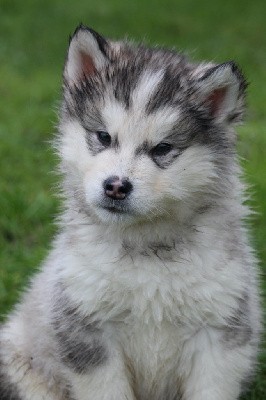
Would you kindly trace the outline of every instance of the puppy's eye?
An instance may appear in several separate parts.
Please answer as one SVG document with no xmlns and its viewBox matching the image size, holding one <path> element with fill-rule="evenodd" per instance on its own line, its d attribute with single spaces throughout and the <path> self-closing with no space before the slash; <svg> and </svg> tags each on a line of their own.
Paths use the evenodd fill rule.
<svg viewBox="0 0 266 400">
<path fill-rule="evenodd" d="M 160 143 L 152 149 L 152 156 L 154 157 L 158 157 L 167 155 L 173 148 L 174 147 L 170 144 L 165 142 L 161 142 L 163 143 Z"/>
<path fill-rule="evenodd" d="M 96 134 L 97 132 L 97 137 L 100 143 L 106 147 L 109 147 L 111 143 L 111 137 L 107 132 L 103 131 L 97 131 Z"/>
</svg>

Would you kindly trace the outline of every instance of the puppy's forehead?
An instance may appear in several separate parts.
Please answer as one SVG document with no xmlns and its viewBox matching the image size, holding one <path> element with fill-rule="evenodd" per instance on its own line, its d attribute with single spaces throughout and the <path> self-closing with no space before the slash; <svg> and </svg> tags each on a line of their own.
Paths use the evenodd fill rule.
<svg viewBox="0 0 266 400">
<path fill-rule="evenodd" d="M 146 109 L 149 102 L 161 83 L 164 75 L 164 71 L 162 70 L 157 71 L 145 70 L 141 76 L 136 86 L 133 91 L 131 99 L 132 99 L 132 107 L 136 110 L 140 109 L 138 108 Z"/>
<path fill-rule="evenodd" d="M 109 133 L 117 135 L 121 141 L 131 139 L 136 143 L 140 142 L 144 140 L 157 141 L 165 134 L 169 132 L 173 126 L 177 124 L 180 117 L 180 108 L 176 106 L 165 105 L 151 113 L 147 111 L 149 102 L 156 94 L 163 81 L 164 73 L 163 69 L 155 72 L 151 71 L 144 71 L 140 77 L 136 86 L 132 92 L 131 99 L 131 106 L 126 108 L 124 104 L 113 97 L 107 98 L 102 109 L 102 114 L 103 120 Z"/>
</svg>

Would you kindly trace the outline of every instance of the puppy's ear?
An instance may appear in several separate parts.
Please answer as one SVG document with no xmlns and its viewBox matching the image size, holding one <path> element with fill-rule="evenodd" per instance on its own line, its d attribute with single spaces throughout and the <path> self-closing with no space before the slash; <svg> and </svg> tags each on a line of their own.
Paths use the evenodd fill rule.
<svg viewBox="0 0 266 400">
<path fill-rule="evenodd" d="M 80 25 L 76 30 L 71 38 L 64 70 L 64 79 L 70 86 L 77 85 L 82 81 L 87 78 L 94 75 L 99 70 L 105 67 L 108 62 L 107 51 L 109 46 L 107 41 L 95 31 L 82 25 Z"/>
<path fill-rule="evenodd" d="M 210 116 L 218 122 L 223 122 L 232 123 L 241 121 L 245 106 L 245 95 L 247 84 L 240 70 L 234 62 L 228 62 L 215 66 L 213 66 L 206 70 L 206 68 L 202 76 L 196 80 L 193 92 L 194 92 L 194 100 L 206 109 Z"/>
</svg>

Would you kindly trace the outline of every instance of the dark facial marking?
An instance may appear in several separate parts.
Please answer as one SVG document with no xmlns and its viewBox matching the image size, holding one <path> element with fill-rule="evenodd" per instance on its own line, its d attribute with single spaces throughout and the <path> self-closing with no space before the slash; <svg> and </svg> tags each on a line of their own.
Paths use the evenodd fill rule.
<svg viewBox="0 0 266 400">
<path fill-rule="evenodd" d="M 54 315 L 53 324 L 55 335 L 59 348 L 61 360 L 70 368 L 79 374 L 86 373 L 90 368 L 95 367 L 103 363 L 107 360 L 107 351 L 103 344 L 102 336 L 102 332 L 95 322 L 91 322 L 90 317 L 81 315 L 80 310 L 69 302 L 69 300 L 66 295 L 62 292 L 60 297 L 57 300 L 54 307 Z"/>
<path fill-rule="evenodd" d="M 138 146 L 136 150 L 135 151 L 135 155 L 137 156 L 141 156 L 149 153 L 150 149 L 150 147 L 147 141 L 144 141 L 142 145 Z"/>
<path fill-rule="evenodd" d="M 117 100 L 123 104 L 128 109 L 131 105 L 131 97 L 133 92 L 136 87 L 139 80 L 146 66 L 150 63 L 153 53 L 151 49 L 141 46 L 134 48 L 125 44 L 120 50 L 120 63 L 113 65 L 113 71 L 110 75 L 109 80 L 113 88 L 114 95 Z"/>
<path fill-rule="evenodd" d="M 135 63 L 134 59 L 132 65 L 124 65 L 117 69 L 116 74 L 113 78 L 113 89 L 116 100 L 123 103 L 127 109 L 131 106 L 131 95 L 137 84 L 139 78 L 141 74 L 141 65 Z"/>
<path fill-rule="evenodd" d="M 247 293 L 242 297 L 244 298 L 239 299 L 239 306 L 227 320 L 227 325 L 224 329 L 223 340 L 227 347 L 232 348 L 244 346 L 246 344 L 251 340 L 252 336 L 252 328 L 250 324 L 249 315 L 250 310 L 249 309 L 249 298 Z"/>
<path fill-rule="evenodd" d="M 164 76 L 152 98 L 149 101 L 146 107 L 147 114 L 150 114 L 156 111 L 160 108 L 162 108 L 168 105 L 173 105 L 174 101 L 180 87 L 180 70 L 174 71 L 168 67 L 165 72 Z"/>
</svg>

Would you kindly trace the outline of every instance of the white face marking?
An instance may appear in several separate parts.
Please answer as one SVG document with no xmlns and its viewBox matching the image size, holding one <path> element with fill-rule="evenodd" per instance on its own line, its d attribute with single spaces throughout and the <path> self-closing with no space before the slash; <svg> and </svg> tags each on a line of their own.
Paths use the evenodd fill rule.
<svg viewBox="0 0 266 400">
<path fill-rule="evenodd" d="M 121 145 L 135 149 L 146 141 L 153 143 L 155 145 L 164 140 L 165 136 L 170 133 L 173 126 L 178 120 L 181 111 L 178 109 L 173 110 L 172 108 L 168 107 L 163 108 L 152 114 L 146 115 L 145 111 L 145 107 L 134 109 L 134 105 L 127 110 L 120 103 L 113 99 L 110 99 L 106 101 L 102 110 L 102 114 L 106 129 L 111 136 L 117 136 Z"/>
<path fill-rule="evenodd" d="M 110 98 L 106 100 L 101 112 L 106 129 L 110 135 L 117 135 L 117 133 L 121 131 L 125 127 L 128 113 L 123 105 L 113 98 Z"/>
<path fill-rule="evenodd" d="M 133 109 L 134 107 L 135 111 L 139 110 L 143 110 L 147 104 L 151 96 L 155 91 L 162 79 L 164 74 L 164 70 L 159 70 L 161 71 L 153 72 L 149 71 L 145 71 L 141 77 L 137 85 L 137 86 L 133 92 L 132 97 Z"/>
</svg>

